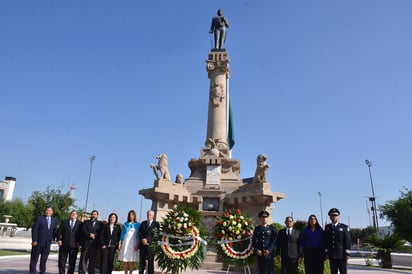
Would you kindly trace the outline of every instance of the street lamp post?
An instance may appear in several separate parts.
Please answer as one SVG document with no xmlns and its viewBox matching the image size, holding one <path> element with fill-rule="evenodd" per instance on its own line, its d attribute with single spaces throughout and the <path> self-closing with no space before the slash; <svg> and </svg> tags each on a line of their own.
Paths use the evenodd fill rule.
<svg viewBox="0 0 412 274">
<path fill-rule="evenodd" d="M 322 223 L 321 227 L 322 227 L 324 226 L 323 213 L 322 201 L 321 196 L 322 196 L 321 192 L 318 192 L 320 204 L 321 218 Z"/>
<path fill-rule="evenodd" d="M 371 185 L 372 192 L 372 196 L 370 197 L 369 198 L 369 202 L 370 200 L 372 206 L 371 206 L 373 222 L 373 226 L 376 232 L 378 232 L 378 220 L 376 204 L 376 199 L 374 191 L 373 181 L 372 179 L 371 170 L 372 162 L 371 162 L 367 159 L 366 158 L 365 163 L 368 167 Z"/>
<path fill-rule="evenodd" d="M 84 209 L 84 213 L 88 212 L 87 211 L 88 199 L 90 186 L 92 171 L 93 162 L 95 161 L 96 157 L 93 155 L 92 155 L 89 160 L 90 162 L 90 167 L 88 183 L 87 191 L 86 196 L 86 200 Z"/>
</svg>

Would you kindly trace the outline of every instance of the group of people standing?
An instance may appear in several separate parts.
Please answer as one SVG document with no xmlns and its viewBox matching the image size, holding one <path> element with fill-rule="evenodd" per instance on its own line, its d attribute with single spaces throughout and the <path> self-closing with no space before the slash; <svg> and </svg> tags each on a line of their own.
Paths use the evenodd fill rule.
<svg viewBox="0 0 412 274">
<path fill-rule="evenodd" d="M 294 228 L 294 220 L 292 216 L 285 217 L 285 228 L 277 232 L 274 227 L 268 224 L 269 213 L 266 211 L 261 211 L 258 216 L 260 220 L 260 225 L 256 226 L 253 234 L 252 243 L 257 259 L 259 274 L 274 274 L 274 258 L 281 258 L 281 274 L 299 274 L 298 266 L 303 260 L 306 274 L 324 274 L 324 261 L 329 258 L 331 274 L 347 274 L 347 262 L 350 256 L 351 242 L 349 231 L 349 227 L 339 221 L 340 211 L 335 208 L 331 208 L 328 213 L 331 223 L 327 224 L 324 229 L 319 223 L 317 217 L 313 214 L 309 216 L 307 225 L 302 232 Z"/>
<path fill-rule="evenodd" d="M 77 212 L 74 210 L 70 212 L 70 218 L 62 221 L 59 228 L 53 214 L 53 208 L 47 207 L 43 216 L 36 217 L 32 229 L 32 247 L 29 270 L 31 274 L 36 272 L 36 266 L 40 256 L 40 263 L 39 267 L 40 273 L 46 273 L 46 264 L 50 250 L 51 243 L 55 239 L 59 245 L 58 264 L 59 274 L 66 274 L 66 263 L 68 258 L 68 274 L 74 273 L 78 252 L 80 248 L 80 257 L 78 273 L 82 274 L 87 273 L 91 274 L 95 273 L 96 266 L 100 268 L 100 273 L 104 274 L 108 273 L 112 273 L 116 250 L 119 251 L 117 259 L 123 262 L 125 274 L 133 273 L 134 267 L 134 263 L 140 260 L 139 273 L 143 274 L 146 267 L 146 260 L 148 268 L 146 273 L 154 274 L 154 256 L 149 248 L 152 238 L 152 230 L 159 227 L 159 223 L 154 220 L 154 211 L 150 210 L 147 213 L 147 219 L 140 224 L 137 220 L 137 216 L 135 210 L 129 210 L 127 220 L 123 225 L 118 224 L 118 217 L 116 213 L 111 213 L 108 218 L 107 222 L 98 221 L 98 210 L 91 211 L 90 219 L 83 222 L 79 221 Z M 100 254 L 100 264 L 96 265 L 98 254 Z M 138 259 L 138 249 L 140 255 Z"/>
<path fill-rule="evenodd" d="M 154 220 L 154 211 L 148 210 L 146 220 L 139 224 L 135 210 L 128 211 L 127 221 L 121 226 L 118 222 L 118 217 L 116 213 L 110 213 L 107 222 L 98 221 L 98 211 L 93 209 L 89 220 L 79 221 L 76 210 L 70 211 L 70 219 L 62 221 L 58 228 L 51 207 L 47 207 L 43 216 L 38 216 L 32 227 L 32 248 L 30 262 L 30 273 L 36 273 L 36 266 L 40 256 L 40 273 L 45 273 L 51 242 L 56 238 L 59 248 L 58 268 L 60 274 L 64 274 L 67 260 L 69 258 L 68 273 L 74 273 L 78 250 L 81 249 L 78 273 L 82 274 L 87 273 L 91 274 L 95 273 L 97 254 L 100 254 L 100 274 L 112 273 L 116 250 L 119 250 L 118 260 L 124 262 L 124 274 L 133 273 L 135 261 L 140 260 L 139 273 L 143 274 L 146 267 L 147 260 L 149 274 L 154 274 L 154 255 L 150 248 L 152 237 L 152 230 L 159 227 L 159 223 Z M 328 213 L 331 222 L 323 229 L 315 215 L 309 215 L 307 226 L 301 232 L 294 228 L 294 221 L 292 216 L 286 216 L 285 221 L 285 228 L 278 231 L 268 223 L 269 214 L 266 210 L 259 213 L 260 224 L 255 227 L 252 239 L 252 245 L 256 255 L 259 270 L 259 274 L 274 274 L 274 258 L 281 258 L 281 264 L 282 274 L 298 274 L 298 265 L 304 260 L 305 274 L 323 274 L 324 266 L 324 260 L 329 259 L 330 263 L 331 274 L 347 274 L 347 261 L 350 255 L 351 241 L 348 226 L 339 221 L 340 211 L 333 207 Z M 138 259 L 138 249 L 141 253 Z"/>
</svg>

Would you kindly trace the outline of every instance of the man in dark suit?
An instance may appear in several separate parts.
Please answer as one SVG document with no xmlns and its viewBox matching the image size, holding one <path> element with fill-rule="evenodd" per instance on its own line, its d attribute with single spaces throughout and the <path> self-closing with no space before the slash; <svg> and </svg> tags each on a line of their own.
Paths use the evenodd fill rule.
<svg viewBox="0 0 412 274">
<path fill-rule="evenodd" d="M 217 49 L 223 49 L 226 37 L 226 31 L 229 26 L 228 20 L 223 15 L 223 11 L 222 9 L 218 9 L 217 16 L 212 18 L 212 20 L 211 27 L 209 32 L 210 34 L 214 33 L 214 48 Z"/>
<path fill-rule="evenodd" d="M 298 274 L 298 265 L 302 260 L 302 249 L 300 243 L 300 231 L 293 228 L 294 222 L 293 217 L 289 216 L 285 218 L 285 222 L 286 228 L 280 230 L 278 234 L 276 245 L 276 255 L 281 257 L 281 262 L 282 274 Z"/>
<path fill-rule="evenodd" d="M 143 221 L 140 226 L 138 231 L 140 242 L 139 241 L 140 257 L 140 261 L 139 274 L 143 274 L 146 267 L 146 259 L 148 263 L 148 274 L 154 274 L 154 255 L 150 248 L 150 244 L 152 241 L 152 230 L 155 228 L 159 228 L 159 223 L 154 220 L 154 211 L 150 210 L 147 213 L 147 220 Z"/>
<path fill-rule="evenodd" d="M 340 213 L 338 209 L 333 208 L 328 211 L 328 214 L 332 223 L 326 225 L 324 234 L 325 238 L 325 251 L 326 255 L 329 260 L 330 264 L 331 274 L 338 274 L 338 269 L 341 274 L 347 274 L 347 262 L 350 258 L 351 244 L 351 240 L 348 226 L 344 224 L 339 222 Z"/>
<path fill-rule="evenodd" d="M 277 235 L 277 234 L 273 226 L 269 225 L 268 222 L 269 213 L 266 211 L 261 211 L 258 215 L 260 221 L 260 225 L 256 226 L 253 233 L 252 241 L 252 245 L 255 253 L 257 257 L 257 261 L 259 272 L 259 274 L 265 274 L 266 272 L 270 274 L 274 274 L 274 251 Z"/>
<path fill-rule="evenodd" d="M 80 244 L 80 229 L 81 223 L 77 219 L 77 212 L 74 210 L 70 212 L 70 218 L 62 222 L 58 230 L 57 235 L 57 241 L 59 246 L 58 263 L 59 274 L 65 274 L 65 267 L 68 256 L 69 258 L 68 274 L 73 274 L 74 272 L 78 251 Z"/>
<path fill-rule="evenodd" d="M 32 227 L 32 246 L 29 270 L 30 268 L 30 274 L 36 273 L 36 266 L 40 255 L 40 273 L 46 273 L 46 264 L 49 254 L 52 241 L 56 232 L 57 226 L 56 221 L 54 217 L 52 217 L 53 213 L 53 209 L 51 207 L 47 207 L 43 216 L 37 216 Z"/>
<path fill-rule="evenodd" d="M 81 253 L 78 274 L 84 274 L 87 268 L 88 274 L 94 274 L 95 272 L 96 260 L 97 252 L 100 251 L 101 246 L 100 235 L 103 226 L 102 222 L 98 221 L 98 211 L 94 209 L 91 213 L 91 219 L 85 221 L 81 227 L 81 235 L 82 239 L 81 248 Z"/>
</svg>

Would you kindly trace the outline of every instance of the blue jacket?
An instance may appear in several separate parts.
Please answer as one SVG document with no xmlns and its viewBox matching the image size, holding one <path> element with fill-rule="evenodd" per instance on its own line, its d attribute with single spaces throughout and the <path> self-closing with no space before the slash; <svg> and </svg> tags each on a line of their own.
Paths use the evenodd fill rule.
<svg viewBox="0 0 412 274">
<path fill-rule="evenodd" d="M 57 224 L 55 218 L 50 216 L 51 220 L 51 224 L 49 229 L 47 221 L 46 216 L 42 215 L 44 216 L 37 216 L 32 227 L 32 242 L 37 242 L 37 246 L 40 247 L 45 247 L 51 245 L 51 243 L 55 236 L 57 228 Z"/>
<path fill-rule="evenodd" d="M 138 231 L 139 231 L 140 223 L 138 222 L 133 223 L 129 222 L 125 222 L 127 223 L 124 223 L 121 229 L 120 241 L 121 240 L 123 240 L 129 231 L 130 229 L 134 228 L 136 233 L 136 240 L 139 240 L 139 236 Z"/>
</svg>

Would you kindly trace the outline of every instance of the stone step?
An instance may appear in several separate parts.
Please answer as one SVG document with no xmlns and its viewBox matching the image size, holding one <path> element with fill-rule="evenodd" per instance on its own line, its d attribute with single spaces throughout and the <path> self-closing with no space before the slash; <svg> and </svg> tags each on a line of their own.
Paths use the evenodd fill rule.
<svg viewBox="0 0 412 274">
<path fill-rule="evenodd" d="M 209 270 L 226 270 L 224 267 L 223 263 L 219 262 L 205 261 L 204 262 L 201 267 L 202 269 Z"/>
</svg>

